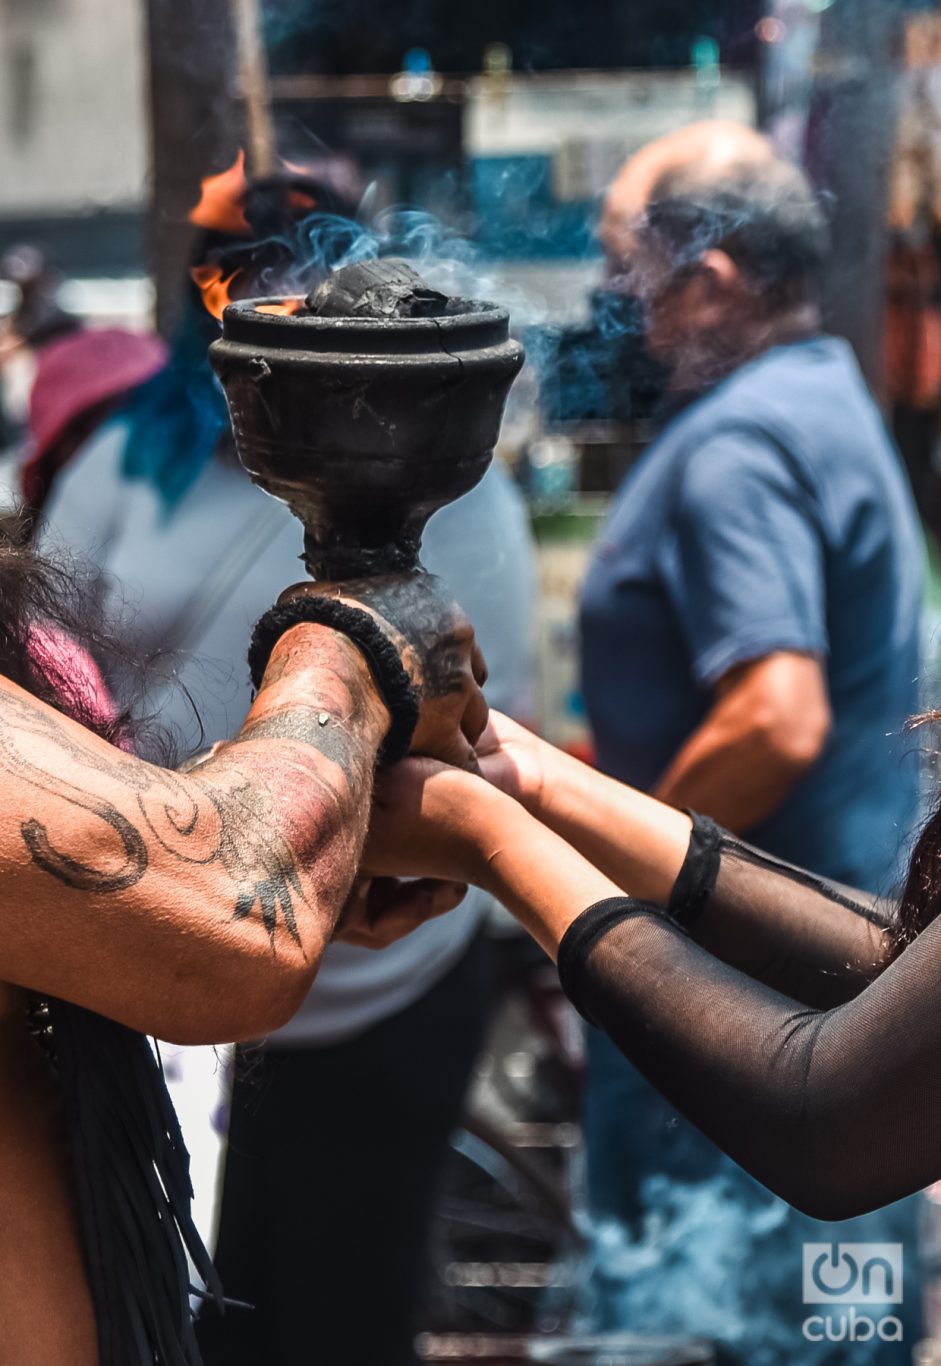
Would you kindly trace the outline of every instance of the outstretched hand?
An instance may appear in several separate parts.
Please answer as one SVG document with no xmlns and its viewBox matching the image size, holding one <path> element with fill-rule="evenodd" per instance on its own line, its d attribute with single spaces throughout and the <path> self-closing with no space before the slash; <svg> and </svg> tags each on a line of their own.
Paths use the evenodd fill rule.
<svg viewBox="0 0 941 1366">
<path fill-rule="evenodd" d="M 543 824 L 518 801 L 477 775 L 426 759 L 408 758 L 384 772 L 378 780 L 363 865 L 364 875 L 429 878 L 478 885 L 503 903 L 552 957 L 574 914 L 596 901 L 619 894 L 619 888 Z M 510 759 L 505 758 L 503 741 L 485 747 L 484 763 L 501 764 L 500 775 L 510 787 L 517 784 L 537 790 L 516 761 L 515 738 L 507 743 Z M 530 754 L 528 734 L 519 727 L 519 751 Z M 494 724 L 499 732 L 504 717 Z"/>
<path fill-rule="evenodd" d="M 481 690 L 486 678 L 486 668 L 470 622 L 436 577 L 419 571 L 337 583 L 303 581 L 285 591 L 279 600 L 279 605 L 300 596 L 327 596 L 369 613 L 396 646 L 404 666 L 420 697 L 420 719 L 412 743 L 412 753 L 431 756 L 459 768 L 475 768 L 475 745 L 487 722 L 487 706 Z"/>
<path fill-rule="evenodd" d="M 360 870 L 333 939 L 367 948 L 382 948 L 414 930 L 418 926 L 457 907 L 484 861 L 479 857 L 481 813 L 473 814 L 474 802 L 482 796 L 489 810 L 495 800 L 506 800 L 468 772 L 428 759 L 412 758 L 400 762 L 379 776 L 375 789 L 370 831 Z"/>
<path fill-rule="evenodd" d="M 486 885 L 488 860 L 500 843 L 505 808 L 514 804 L 478 776 L 429 759 L 408 758 L 380 775 L 376 785 L 372 817 L 362 864 L 364 875 L 431 878 L 452 882 Z"/>
<path fill-rule="evenodd" d="M 408 758 L 381 774 L 376 784 L 371 822 L 361 872 L 336 938 L 369 947 L 382 947 L 458 904 L 468 884 L 486 885 L 489 867 L 499 852 L 512 809 L 519 802 L 536 806 L 545 780 L 543 761 L 546 745 L 532 733 L 500 713 L 491 713 L 488 725 L 477 742 L 480 776 L 428 758 Z"/>
</svg>

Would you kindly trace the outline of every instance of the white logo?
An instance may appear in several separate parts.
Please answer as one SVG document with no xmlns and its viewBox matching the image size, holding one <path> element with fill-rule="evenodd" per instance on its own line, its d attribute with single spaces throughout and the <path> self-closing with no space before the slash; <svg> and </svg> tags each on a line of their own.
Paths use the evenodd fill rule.
<svg viewBox="0 0 941 1366">
<path fill-rule="evenodd" d="M 872 1342 L 876 1340 L 884 1342 L 900 1342 L 904 1340 L 904 1330 L 900 1319 L 893 1316 L 885 1316 L 877 1320 L 865 1314 L 859 1314 L 855 1306 L 850 1306 L 849 1311 L 843 1310 L 826 1315 L 814 1315 L 807 1318 L 803 1325 L 803 1335 L 809 1342 Z"/>
<path fill-rule="evenodd" d="M 806 1243 L 803 1249 L 803 1303 L 808 1304 L 829 1304 L 880 1305 L 901 1303 L 903 1299 L 903 1248 L 899 1243 Z"/>
</svg>

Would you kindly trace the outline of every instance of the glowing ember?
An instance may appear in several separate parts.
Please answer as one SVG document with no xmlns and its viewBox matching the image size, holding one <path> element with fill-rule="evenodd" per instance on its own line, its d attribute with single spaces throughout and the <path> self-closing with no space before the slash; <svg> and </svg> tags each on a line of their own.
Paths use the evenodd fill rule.
<svg viewBox="0 0 941 1366">
<path fill-rule="evenodd" d="M 209 313 L 221 322 L 224 310 L 230 302 L 230 288 L 232 281 L 242 272 L 238 268 L 225 278 L 223 270 L 219 265 L 207 264 L 191 268 L 191 277 L 201 291 L 204 305 Z"/>
<path fill-rule="evenodd" d="M 196 226 L 237 235 L 250 235 L 251 228 L 244 214 L 243 202 L 248 183 L 245 171 L 245 150 L 240 150 L 233 165 L 219 174 L 202 179 L 200 200 L 188 215 L 189 221 Z"/>
<path fill-rule="evenodd" d="M 281 316 L 291 316 L 298 312 L 303 306 L 304 302 L 303 298 L 292 298 L 277 303 L 261 304 L 256 307 L 256 311 L 263 314 Z"/>
</svg>

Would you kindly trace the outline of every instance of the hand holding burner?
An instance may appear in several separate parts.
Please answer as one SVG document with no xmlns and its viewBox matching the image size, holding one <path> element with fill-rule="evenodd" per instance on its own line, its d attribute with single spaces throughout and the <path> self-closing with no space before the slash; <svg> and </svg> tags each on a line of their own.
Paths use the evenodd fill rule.
<svg viewBox="0 0 941 1366">
<path fill-rule="evenodd" d="M 409 572 L 342 582 L 301 582 L 286 590 L 279 599 L 279 605 L 323 597 L 369 613 L 395 647 L 420 700 L 420 714 L 410 745 L 413 753 L 431 756 L 459 767 L 476 767 L 473 748 L 487 724 L 488 710 L 481 689 L 488 673 L 470 622 L 438 578 L 425 572 Z"/>
</svg>

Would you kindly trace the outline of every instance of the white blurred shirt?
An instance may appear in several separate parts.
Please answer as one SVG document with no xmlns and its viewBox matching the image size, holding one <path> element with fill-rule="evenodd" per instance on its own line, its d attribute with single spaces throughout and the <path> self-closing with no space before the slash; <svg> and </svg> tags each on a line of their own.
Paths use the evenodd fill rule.
<svg viewBox="0 0 941 1366">
<path fill-rule="evenodd" d="M 63 545 L 108 572 L 101 590 L 110 608 L 125 600 L 135 613 L 131 638 L 145 654 L 162 647 L 186 618 L 190 624 L 177 686 L 147 700 L 189 745 L 207 745 L 235 733 L 251 705 L 245 655 L 252 626 L 285 586 L 301 578 L 302 528 L 286 510 L 258 490 L 241 470 L 213 460 L 169 517 L 151 484 L 125 480 L 120 472 L 126 428 L 114 422 L 101 430 L 58 478 L 45 512 L 44 549 Z M 477 489 L 431 518 L 421 551 L 424 566 L 447 582 L 473 622 L 489 667 L 487 697 L 493 707 L 524 717 L 531 713 L 531 668 L 536 595 L 535 556 L 523 499 L 506 473 L 494 465 Z M 464 952 L 488 910 L 487 896 L 473 888 L 457 911 L 427 924 L 381 953 L 342 944 L 329 945 L 311 993 L 291 1022 L 272 1038 L 278 1046 L 325 1045 L 351 1037 L 408 1006 L 432 988 Z M 197 708 L 204 733 L 200 738 L 192 707 Z"/>
</svg>

